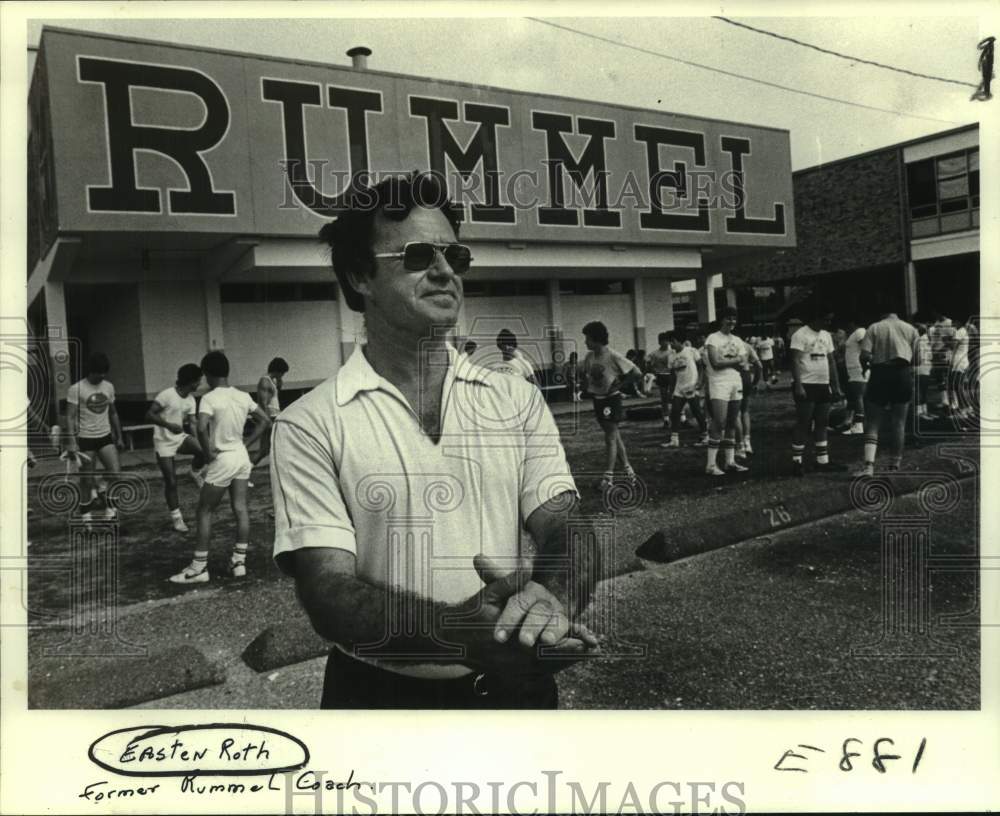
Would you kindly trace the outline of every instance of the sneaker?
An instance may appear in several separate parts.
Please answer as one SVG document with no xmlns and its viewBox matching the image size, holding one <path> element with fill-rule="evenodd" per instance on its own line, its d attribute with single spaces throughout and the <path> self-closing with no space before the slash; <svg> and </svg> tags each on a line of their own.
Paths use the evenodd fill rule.
<svg viewBox="0 0 1000 816">
<path fill-rule="evenodd" d="M 680 446 L 679 440 L 671 438 L 671 440 L 666 442 L 660 443 L 660 448 L 679 448 Z"/>
<path fill-rule="evenodd" d="M 735 462 L 731 464 L 726 466 L 725 473 L 742 473 L 749 472 L 749 468 L 748 468 Z"/>
<path fill-rule="evenodd" d="M 717 465 L 711 465 L 706 468 L 705 473 L 707 476 L 716 477 L 721 477 L 725 475 L 725 473 L 723 470 L 719 469 Z"/>
<path fill-rule="evenodd" d="M 93 521 L 92 512 L 87 510 L 86 512 L 81 513 L 80 520 L 85 523 L 90 523 Z"/>
<path fill-rule="evenodd" d="M 189 532 L 189 528 L 181 517 L 176 517 L 172 519 L 172 526 L 174 530 L 178 532 L 185 533 Z"/>
<path fill-rule="evenodd" d="M 798 461 L 793 461 L 793 475 L 796 477 L 804 477 L 804 470 L 803 463 Z"/>
<path fill-rule="evenodd" d="M 708 437 L 703 435 L 697 442 L 693 443 L 693 447 L 707 447 L 709 442 Z"/>
<path fill-rule="evenodd" d="M 630 486 L 634 486 L 638 484 L 638 477 L 633 468 L 630 465 L 625 471 L 625 477 L 628 482 Z"/>
<path fill-rule="evenodd" d="M 117 520 L 118 516 L 116 509 L 112 507 L 108 507 L 103 514 L 103 518 L 106 520 Z"/>
<path fill-rule="evenodd" d="M 840 433 L 843 435 L 854 435 L 863 434 L 864 430 L 863 425 L 859 424 L 854 424 Z"/>
<path fill-rule="evenodd" d="M 189 565 L 181 572 L 170 577 L 168 581 L 179 584 L 186 584 L 207 583 L 209 580 L 209 573 L 206 567 L 195 573 Z"/>
<path fill-rule="evenodd" d="M 746 455 L 749 456 L 753 456 L 754 453 L 750 444 L 745 442 L 744 446 L 744 450 Z"/>
<path fill-rule="evenodd" d="M 612 477 L 606 475 L 600 479 L 598 485 L 598 489 L 602 491 L 607 491 L 613 487 L 613 481 Z"/>
<path fill-rule="evenodd" d="M 190 476 L 198 488 L 201 489 L 205 482 L 204 473 L 204 467 L 196 471 L 193 467 L 190 471 Z"/>
<path fill-rule="evenodd" d="M 815 465 L 815 470 L 822 472 L 842 472 L 847 470 L 847 466 L 843 464 L 831 462 L 823 463 L 816 462 Z"/>
<path fill-rule="evenodd" d="M 247 488 L 250 489 L 254 488 L 255 486 L 253 482 L 249 480 L 248 480 L 247 484 Z"/>
<path fill-rule="evenodd" d="M 233 578 L 241 578 L 247 575 L 245 561 L 237 562 L 231 560 L 229 567 L 230 573 Z"/>
<path fill-rule="evenodd" d="M 853 474 L 854 477 L 859 478 L 872 478 L 874 475 L 874 463 L 868 463 L 866 462 L 857 470 Z"/>
</svg>

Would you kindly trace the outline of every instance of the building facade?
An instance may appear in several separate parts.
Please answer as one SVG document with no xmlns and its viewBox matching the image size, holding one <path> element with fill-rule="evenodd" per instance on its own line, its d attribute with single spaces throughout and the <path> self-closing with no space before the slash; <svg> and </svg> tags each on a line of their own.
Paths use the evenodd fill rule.
<svg viewBox="0 0 1000 816">
<path fill-rule="evenodd" d="M 112 360 L 111 376 L 127 415 L 172 381 L 178 366 L 221 348 L 231 360 L 233 384 L 252 388 L 274 355 L 289 360 L 288 389 L 309 388 L 333 374 L 363 335 L 363 320 L 339 297 L 326 249 L 316 241 L 319 228 L 339 211 L 341 193 L 360 178 L 420 169 L 440 172 L 465 211 L 461 235 L 475 255 L 457 338 L 490 343 L 500 328 L 511 328 L 541 364 L 550 363 L 582 341 L 580 330 L 588 320 L 602 319 L 615 346 L 653 348 L 658 332 L 672 327 L 674 287 L 703 322 L 714 319 L 713 277 L 703 261 L 710 253 L 771 256 L 796 245 L 788 131 L 367 70 L 362 56 L 351 67 L 306 63 L 48 28 L 43 33 L 30 87 L 28 312 L 37 331 L 50 333 L 49 349 L 72 370 L 76 356 L 55 354 L 73 338 L 83 354 L 102 349 Z M 71 370 L 54 385 L 59 398 L 78 372 Z"/>
<path fill-rule="evenodd" d="M 795 172 L 793 176 L 797 246 L 764 259 L 733 258 L 707 262 L 706 267 L 723 274 L 729 302 L 736 303 L 745 322 L 779 326 L 806 303 L 820 303 L 841 317 L 854 317 L 861 322 L 877 319 L 882 310 L 911 314 L 933 310 L 956 319 L 979 314 L 979 125 L 971 125 Z"/>
</svg>

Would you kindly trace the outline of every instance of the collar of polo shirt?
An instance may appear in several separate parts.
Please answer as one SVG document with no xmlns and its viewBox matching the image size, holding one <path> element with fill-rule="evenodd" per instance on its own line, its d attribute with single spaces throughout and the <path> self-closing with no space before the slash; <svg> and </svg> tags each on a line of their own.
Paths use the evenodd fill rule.
<svg viewBox="0 0 1000 816">
<path fill-rule="evenodd" d="M 383 379 L 371 366 L 363 352 L 363 346 L 357 345 L 347 362 L 341 367 L 337 374 L 337 405 L 342 406 L 349 402 L 362 391 L 385 389 L 388 385 L 390 390 L 397 391 L 389 382 Z M 467 355 L 460 355 L 452 346 L 446 346 L 449 357 L 449 369 L 446 379 L 452 377 L 469 382 L 475 382 L 487 386 L 491 385 L 490 376 L 491 372 L 468 361 Z"/>
</svg>

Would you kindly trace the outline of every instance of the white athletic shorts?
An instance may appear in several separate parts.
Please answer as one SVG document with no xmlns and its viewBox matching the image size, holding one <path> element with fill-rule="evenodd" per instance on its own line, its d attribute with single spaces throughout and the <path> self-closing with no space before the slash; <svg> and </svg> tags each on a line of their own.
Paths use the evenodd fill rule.
<svg viewBox="0 0 1000 816">
<path fill-rule="evenodd" d="M 252 466 L 246 448 L 241 446 L 241 449 L 221 452 L 216 459 L 205 466 L 204 477 L 206 483 L 216 487 L 227 488 L 234 480 L 248 480 L 251 474 Z"/>
<path fill-rule="evenodd" d="M 709 382 L 709 395 L 711 400 L 730 401 L 740 401 L 743 395 L 742 382 L 738 377 L 734 380 L 730 379 L 724 380 L 713 380 Z"/>
<path fill-rule="evenodd" d="M 154 448 L 157 455 L 162 458 L 167 458 L 174 457 L 179 449 L 190 436 L 185 434 L 177 437 L 168 441 L 154 439 Z"/>
</svg>

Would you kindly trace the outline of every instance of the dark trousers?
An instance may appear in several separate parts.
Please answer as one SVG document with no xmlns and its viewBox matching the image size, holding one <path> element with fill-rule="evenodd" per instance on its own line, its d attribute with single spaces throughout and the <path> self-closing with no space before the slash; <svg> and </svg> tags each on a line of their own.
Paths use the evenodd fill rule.
<svg viewBox="0 0 1000 816">
<path fill-rule="evenodd" d="M 331 652 L 327 663 L 321 705 L 321 709 L 556 709 L 558 704 L 557 686 L 552 675 L 539 675 L 517 683 L 507 683 L 493 676 L 476 672 L 454 679 L 430 679 L 411 677 L 377 667 L 348 656 L 335 647 Z"/>
</svg>

